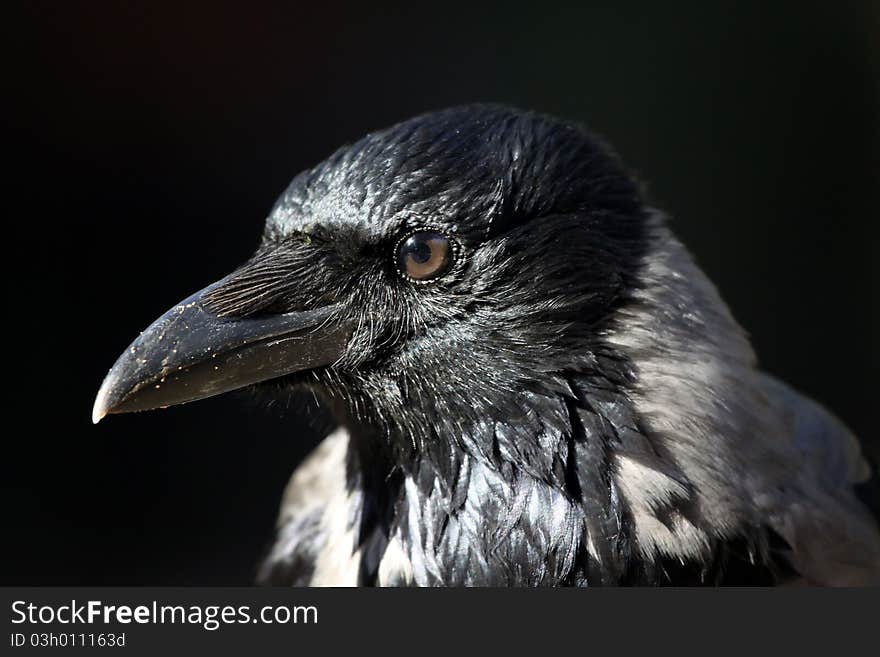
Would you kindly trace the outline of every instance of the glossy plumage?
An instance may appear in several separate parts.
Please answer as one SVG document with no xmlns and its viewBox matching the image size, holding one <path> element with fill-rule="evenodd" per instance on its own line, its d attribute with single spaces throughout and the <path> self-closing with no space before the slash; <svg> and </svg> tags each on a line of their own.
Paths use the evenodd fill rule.
<svg viewBox="0 0 880 657">
<path fill-rule="evenodd" d="M 251 260 L 204 295 L 204 308 L 227 321 L 334 307 L 329 324 L 347 327 L 349 339 L 335 361 L 264 384 L 269 395 L 282 388 L 311 388 L 341 425 L 293 475 L 280 515 L 277 542 L 259 572 L 263 583 L 331 585 L 562 585 L 773 583 L 850 584 L 880 582 L 880 540 L 875 522 L 852 489 L 870 476 L 855 441 L 844 426 L 817 405 L 759 371 L 749 343 L 715 290 L 610 149 L 578 126 L 537 114 L 487 104 L 430 113 L 367 136 L 295 178 L 267 219 L 263 242 Z M 399 272 L 395 248 L 418 230 L 446 236 L 455 245 L 455 261 L 434 280 L 414 281 Z"/>
</svg>

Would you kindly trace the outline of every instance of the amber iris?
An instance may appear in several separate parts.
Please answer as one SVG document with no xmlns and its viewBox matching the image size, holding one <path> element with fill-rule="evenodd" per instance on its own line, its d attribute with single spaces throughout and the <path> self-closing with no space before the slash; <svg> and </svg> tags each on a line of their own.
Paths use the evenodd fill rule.
<svg viewBox="0 0 880 657">
<path fill-rule="evenodd" d="M 453 249 L 448 238 L 437 232 L 426 231 L 414 233 L 400 243 L 398 247 L 397 260 L 400 271 L 410 278 L 419 281 L 429 280 L 438 277 L 448 270 L 453 258 Z"/>
</svg>

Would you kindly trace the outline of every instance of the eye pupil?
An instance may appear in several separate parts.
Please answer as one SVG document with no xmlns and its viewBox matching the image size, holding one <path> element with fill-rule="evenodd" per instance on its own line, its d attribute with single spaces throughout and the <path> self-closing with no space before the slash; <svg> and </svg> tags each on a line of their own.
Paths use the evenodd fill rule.
<svg viewBox="0 0 880 657">
<path fill-rule="evenodd" d="M 440 233 L 428 231 L 413 233 L 398 245 L 397 260 L 399 270 L 408 277 L 415 280 L 427 280 L 442 275 L 451 265 L 453 253 L 449 239 Z"/>
<path fill-rule="evenodd" d="M 432 254 L 431 247 L 426 243 L 418 243 L 412 247 L 412 248 L 409 252 L 409 256 L 416 262 L 420 264 L 427 263 L 430 259 Z"/>
</svg>

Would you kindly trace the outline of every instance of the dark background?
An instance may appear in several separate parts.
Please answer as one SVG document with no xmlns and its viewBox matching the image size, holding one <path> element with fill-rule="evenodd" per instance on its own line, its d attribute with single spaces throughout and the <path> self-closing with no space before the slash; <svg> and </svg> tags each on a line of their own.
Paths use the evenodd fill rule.
<svg viewBox="0 0 880 657">
<path fill-rule="evenodd" d="M 300 416 L 231 395 L 152 414 L 112 417 L 93 427 L 88 415 L 105 371 L 138 332 L 173 303 L 231 270 L 255 248 L 265 214 L 290 178 L 346 141 L 422 111 L 474 100 L 500 101 L 581 120 L 608 139 L 643 179 L 752 336 L 765 368 L 826 403 L 851 425 L 875 457 L 880 455 L 876 426 L 876 240 L 880 87 L 878 4 L 789 2 L 721 3 L 585 3 L 578 10 L 546 2 L 496 5 L 343 6 L 329 2 L 247 9 L 206 3 L 203 8 L 100 3 L 27 3 L 6 18 L 4 96 L 7 161 L 13 165 L 5 177 L 5 414 L 0 571 L 3 584 L 234 584 L 250 582 L 257 559 L 269 541 L 279 496 L 291 469 L 315 440 Z"/>
</svg>

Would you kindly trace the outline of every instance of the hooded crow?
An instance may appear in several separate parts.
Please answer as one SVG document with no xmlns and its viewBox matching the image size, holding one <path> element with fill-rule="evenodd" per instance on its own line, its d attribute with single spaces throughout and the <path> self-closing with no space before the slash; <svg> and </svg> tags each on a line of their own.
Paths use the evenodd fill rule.
<svg viewBox="0 0 880 657">
<path fill-rule="evenodd" d="M 93 416 L 166 407 L 257 384 L 276 390 L 312 389 L 339 424 L 294 473 L 282 503 L 275 545 L 260 570 L 259 581 L 272 584 L 460 586 L 766 584 L 846 585 L 880 583 L 880 538 L 875 520 L 854 490 L 871 475 L 852 433 L 822 407 L 760 371 L 746 337 L 713 287 L 609 147 L 578 126 L 543 115 L 492 105 L 468 105 L 420 116 L 363 138 L 296 177 L 273 207 L 256 253 L 231 275 L 182 301 L 145 330 L 111 368 L 96 398 Z"/>
</svg>

